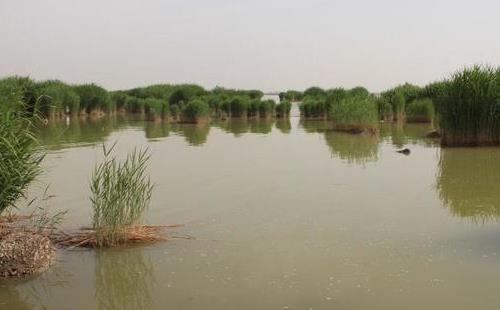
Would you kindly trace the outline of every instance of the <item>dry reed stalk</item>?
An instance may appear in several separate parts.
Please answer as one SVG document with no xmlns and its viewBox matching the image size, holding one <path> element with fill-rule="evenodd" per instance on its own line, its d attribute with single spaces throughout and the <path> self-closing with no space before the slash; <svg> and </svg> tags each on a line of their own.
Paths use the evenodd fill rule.
<svg viewBox="0 0 500 310">
<path fill-rule="evenodd" d="M 90 228 L 83 228 L 78 231 L 69 233 L 59 232 L 55 237 L 54 243 L 60 246 L 69 248 L 82 247 L 93 248 L 105 246 L 106 247 L 110 247 L 122 245 L 142 243 L 151 243 L 160 241 L 164 241 L 168 239 L 165 230 L 169 228 L 180 227 L 183 225 L 130 225 L 111 232 L 115 238 L 105 239 L 105 244 L 102 243 L 103 241 L 99 239 L 99 236 L 106 232 L 100 231 Z"/>
</svg>

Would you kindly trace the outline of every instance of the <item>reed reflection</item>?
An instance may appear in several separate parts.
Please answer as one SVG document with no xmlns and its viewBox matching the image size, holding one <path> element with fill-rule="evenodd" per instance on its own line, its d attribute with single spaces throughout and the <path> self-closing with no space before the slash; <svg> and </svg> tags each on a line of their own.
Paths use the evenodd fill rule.
<svg viewBox="0 0 500 310">
<path fill-rule="evenodd" d="M 118 250 L 114 249 L 100 250 L 96 252 L 95 270 L 95 293 L 98 309 L 105 310 L 111 310 L 118 309 L 123 310 L 150 309 L 152 304 L 152 289 L 155 282 L 153 266 L 149 258 L 145 256 L 141 248 L 130 248 L 125 250 L 122 249 Z"/>
<path fill-rule="evenodd" d="M 497 221 L 500 217 L 500 149 L 496 148 L 441 148 L 439 164 L 439 171 L 437 179 L 437 190 L 441 199 L 445 205 L 453 215 L 469 219 L 473 222 L 478 223 L 483 223 L 493 221 Z"/>
</svg>

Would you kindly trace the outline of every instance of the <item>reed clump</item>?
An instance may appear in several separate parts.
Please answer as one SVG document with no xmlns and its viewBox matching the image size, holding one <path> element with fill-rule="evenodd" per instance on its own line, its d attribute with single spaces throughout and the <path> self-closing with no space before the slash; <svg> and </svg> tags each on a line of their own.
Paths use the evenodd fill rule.
<svg viewBox="0 0 500 310">
<path fill-rule="evenodd" d="M 182 121 L 188 123 L 197 123 L 208 122 L 210 114 L 210 108 L 208 104 L 204 100 L 200 99 L 193 99 L 186 104 L 182 109 Z"/>
<path fill-rule="evenodd" d="M 466 68 L 453 74 L 449 80 L 442 86 L 441 93 L 438 97 L 436 106 L 439 114 L 439 125 L 442 137 L 441 143 L 445 146 L 467 146 L 500 145 L 500 68 L 496 68 L 485 66 L 473 66 L 475 67 Z"/>
<path fill-rule="evenodd" d="M 277 104 L 275 108 L 276 112 L 276 116 L 279 118 L 288 118 L 290 115 L 291 108 L 292 106 L 289 100 L 283 100 L 279 103 Z"/>
<path fill-rule="evenodd" d="M 259 117 L 262 118 L 269 118 L 273 117 L 275 109 L 276 104 L 275 103 L 273 100 L 264 100 L 259 102 Z"/>
<path fill-rule="evenodd" d="M 148 209 L 153 189 L 153 185 L 146 173 L 147 164 L 150 156 L 146 150 L 140 151 L 136 149 L 132 152 L 122 161 L 111 155 L 114 145 L 109 150 L 103 145 L 103 150 L 105 158 L 103 162 L 96 166 L 92 175 L 90 183 L 91 195 L 90 199 L 92 207 L 92 227 L 83 229 L 75 234 L 63 234 L 58 241 L 58 245 L 69 246 L 100 247 L 107 247 L 130 243 L 155 241 L 164 239 L 161 226 L 142 225 L 139 223 L 144 213 Z"/>
<path fill-rule="evenodd" d="M 248 103 L 247 115 L 250 119 L 251 118 L 259 117 L 259 113 L 260 105 L 261 101 L 257 99 L 252 99 L 254 100 L 250 100 L 249 105 Z"/>
<path fill-rule="evenodd" d="M 96 246 L 108 246 L 123 243 L 130 240 L 129 232 L 135 232 L 137 223 L 149 206 L 153 188 L 153 185 L 146 173 L 147 163 L 150 157 L 146 151 L 141 151 L 135 150 L 127 156 L 123 162 L 119 162 L 115 157 L 110 156 L 112 149 L 108 150 L 104 147 L 105 160 L 95 168 L 91 180 L 91 199 L 93 213 L 92 222 L 92 226 L 95 232 L 96 241 Z"/>
<path fill-rule="evenodd" d="M 37 106 L 37 111 L 42 115 L 52 118 L 61 117 L 67 114 L 74 116 L 78 115 L 80 112 L 80 97 L 72 87 L 60 81 L 54 80 L 52 81 L 46 81 L 38 84 L 36 92 L 38 97 Z"/>
<path fill-rule="evenodd" d="M 158 99 L 154 98 L 146 98 L 148 99 L 144 99 L 144 105 L 146 114 L 150 120 L 156 121 L 160 121 L 168 117 L 169 115 L 169 105 L 167 101 L 165 100 Z"/>
<path fill-rule="evenodd" d="M 380 96 L 377 100 L 378 109 L 380 114 L 379 115 L 380 119 L 390 121 L 394 120 L 395 121 L 401 122 L 405 121 L 406 115 L 406 108 L 409 104 L 417 99 L 420 99 L 422 94 L 422 90 L 419 86 L 408 83 L 404 83 L 386 91 L 382 92 Z"/>
<path fill-rule="evenodd" d="M 227 102 L 226 107 L 226 111 L 230 117 L 242 118 L 247 117 L 247 113 L 250 102 L 249 98 L 244 96 L 236 96 Z"/>
<path fill-rule="evenodd" d="M 410 123 L 432 123 L 435 115 L 434 104 L 432 100 L 428 98 L 418 99 L 410 103 L 406 108 L 406 121 Z"/>
<path fill-rule="evenodd" d="M 25 106 L 19 93 L 10 93 L 11 99 L 8 103 L 0 102 L 0 209 L 0 214 L 9 207 L 13 206 L 18 199 L 25 196 L 25 192 L 28 186 L 41 172 L 40 164 L 43 156 L 36 148 L 37 141 L 32 132 L 32 129 L 34 117 L 25 112 Z M 0 89 L 0 93 L 6 90 Z"/>
<path fill-rule="evenodd" d="M 109 112 L 113 110 L 114 105 L 109 96 L 108 92 L 103 88 L 97 85 L 92 83 L 93 84 L 87 84 L 75 86 L 74 89 L 80 98 L 80 107 L 83 113 L 90 114 L 95 116 L 99 116 L 106 112 Z"/>
<path fill-rule="evenodd" d="M 326 119 L 328 112 L 328 105 L 324 97 L 305 97 L 303 101 L 299 106 L 300 112 L 303 117 L 311 119 Z"/>
<path fill-rule="evenodd" d="M 283 101 L 298 102 L 303 100 L 304 95 L 302 92 L 294 90 L 289 90 L 285 92 L 280 92 L 279 95 L 280 102 Z"/>
<path fill-rule="evenodd" d="M 366 96 L 357 94 L 359 95 L 351 95 L 341 99 L 337 102 L 332 103 L 329 107 L 329 118 L 333 123 L 334 130 L 352 133 L 360 133 L 365 131 L 369 131 L 373 133 L 377 131 L 378 120 L 377 107 L 375 100 L 371 95 Z"/>
</svg>

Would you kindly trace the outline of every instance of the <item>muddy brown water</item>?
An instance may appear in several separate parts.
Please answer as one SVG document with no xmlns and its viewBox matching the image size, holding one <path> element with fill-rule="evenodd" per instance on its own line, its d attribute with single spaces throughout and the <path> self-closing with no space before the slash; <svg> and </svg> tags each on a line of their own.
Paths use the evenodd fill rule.
<svg viewBox="0 0 500 310">
<path fill-rule="evenodd" d="M 149 147 L 152 155 L 149 172 L 156 186 L 146 221 L 155 224 L 186 224 L 169 232 L 173 235 L 191 235 L 195 240 L 178 239 L 145 246 L 99 250 L 59 251 L 56 264 L 45 274 L 26 281 L 0 282 L 0 309 L 385 309 L 498 309 L 500 302 L 500 228 L 500 148 L 442 149 L 434 141 L 423 138 L 432 128 L 428 125 L 382 126 L 379 137 L 355 136 L 330 131 L 328 123 L 292 118 L 288 121 L 230 121 L 204 126 L 154 123 L 124 118 L 51 123 L 37 134 L 49 153 L 44 163 L 45 173 L 30 192 L 37 193 L 47 184 L 53 197 L 49 204 L 53 210 L 69 210 L 64 222 L 65 229 L 89 225 L 88 181 L 93 165 L 102 158 L 101 143 L 118 141 L 116 152 L 120 156 L 135 147 Z M 409 157 L 396 153 L 401 148 L 412 149 Z"/>
</svg>

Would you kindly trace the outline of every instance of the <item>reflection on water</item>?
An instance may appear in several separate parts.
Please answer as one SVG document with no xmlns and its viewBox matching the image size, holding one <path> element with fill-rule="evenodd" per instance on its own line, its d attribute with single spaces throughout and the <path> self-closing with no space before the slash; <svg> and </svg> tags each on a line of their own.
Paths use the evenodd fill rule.
<svg viewBox="0 0 500 310">
<path fill-rule="evenodd" d="M 114 117 L 112 118 L 93 119 L 89 118 L 77 118 L 71 119 L 50 121 L 44 125 L 39 125 L 42 127 L 37 132 L 37 137 L 42 145 L 50 149 L 57 149 L 64 145 L 77 144 L 90 144 L 102 142 L 115 130 L 118 128 L 119 120 Z"/>
<path fill-rule="evenodd" d="M 53 292 L 59 289 L 65 288 L 69 282 L 71 275 L 66 271 L 56 264 L 54 265 L 44 274 L 26 278 L 16 279 L 0 279 L 0 309 L 18 310 L 31 309 L 52 309 L 48 304 L 47 296 L 52 296 Z"/>
<path fill-rule="evenodd" d="M 196 240 L 164 242 L 141 248 L 119 248 L 107 251 L 64 251 L 57 266 L 71 274 L 66 287 L 55 287 L 47 280 L 56 268 L 26 284 L 0 286 L 0 308 L 24 309 L 29 305 L 45 305 L 49 309 L 59 309 L 71 301 L 70 309 L 326 309 L 455 309 L 498 309 L 500 295 L 492 294 L 500 285 L 500 250 L 498 217 L 500 201 L 500 148 L 440 149 L 436 143 L 423 137 L 432 128 L 421 124 L 398 126 L 384 123 L 378 136 L 344 134 L 332 131 L 330 122 L 301 120 L 294 116 L 288 120 L 225 120 L 206 125 L 157 123 L 128 118 L 47 125 L 39 134 L 46 145 L 63 150 L 48 154 L 44 163 L 48 168 L 42 177 L 56 195 L 52 201 L 55 208 L 70 209 L 64 224 L 70 227 L 87 225 L 89 218 L 87 185 L 89 174 L 102 150 L 87 145 L 118 139 L 117 153 L 124 154 L 127 148 L 145 144 L 151 149 L 150 176 L 157 186 L 147 221 L 156 224 L 187 224 L 175 232 L 194 236 Z M 410 156 L 398 155 L 396 148 L 411 148 Z M 31 287 L 36 288 L 37 298 L 30 297 Z"/>
<path fill-rule="evenodd" d="M 489 221 L 496 220 L 500 217 L 500 148 L 443 148 L 440 153 L 439 168 L 439 173 L 437 179 L 437 188 L 440 196 L 443 202 L 450 210 L 452 214 L 472 220 L 473 222 L 482 223 Z"/>
<path fill-rule="evenodd" d="M 292 125 L 291 124 L 290 119 L 286 118 L 288 119 L 280 119 L 276 120 L 275 126 L 280 132 L 284 134 L 288 134 L 290 133 L 292 129 Z"/>
<path fill-rule="evenodd" d="M 6 281 L 4 283 L 0 283 L 0 309 L 24 310 L 28 310 L 33 308 L 27 303 L 21 295 L 17 287 Z"/>
<path fill-rule="evenodd" d="M 299 127 L 303 129 L 305 132 L 310 133 L 317 133 L 324 132 L 324 131 L 332 129 L 333 127 L 331 123 L 323 120 L 313 120 L 303 119 L 301 118 L 299 122 Z"/>
<path fill-rule="evenodd" d="M 309 133 L 318 133 L 324 136 L 326 143 L 330 149 L 332 156 L 338 158 L 351 164 L 363 164 L 372 161 L 376 161 L 377 159 L 379 144 L 379 136 L 370 134 L 352 134 L 334 131 L 330 122 L 322 120 L 301 120 L 299 126 Z"/>
<path fill-rule="evenodd" d="M 434 141 L 430 139 L 425 138 L 426 135 L 433 130 L 432 125 L 428 124 L 407 124 L 397 123 L 391 124 L 385 123 L 380 126 L 380 135 L 382 139 L 386 141 L 390 141 L 396 148 L 401 148 L 407 144 L 411 143 L 414 144 L 434 145 L 439 141 Z"/>
<path fill-rule="evenodd" d="M 141 309 L 151 309 L 151 290 L 155 283 L 155 279 L 153 273 L 153 267 L 149 258 L 144 256 L 140 248 L 128 248 L 123 250 L 112 249 L 96 251 L 95 270 L 95 294 L 98 308 L 102 310 L 113 310 L 128 309 L 132 310 Z"/>
<path fill-rule="evenodd" d="M 170 133 L 171 129 L 169 123 L 157 122 L 145 122 L 144 127 L 145 135 L 148 140 L 153 140 L 168 137 Z"/>
<path fill-rule="evenodd" d="M 376 161 L 377 159 L 379 143 L 377 135 L 367 134 L 352 135 L 352 134 L 338 132 L 331 130 L 329 130 L 324 133 L 325 140 L 331 151 L 333 156 L 337 157 L 350 163 L 363 164 L 372 161 Z"/>
<path fill-rule="evenodd" d="M 100 119 L 74 119 L 62 121 L 52 121 L 42 127 L 37 133 L 42 145 L 50 149 L 57 149 L 66 147 L 92 144 L 104 142 L 114 131 L 124 128 L 142 128 L 148 140 L 160 140 L 173 134 L 184 137 L 187 144 L 193 146 L 202 146 L 207 142 L 211 128 L 216 128 L 240 138 L 245 134 L 269 134 L 276 128 L 277 132 L 288 135 L 294 130 L 290 119 L 233 119 L 217 121 L 212 124 L 186 124 L 155 122 L 146 121 L 133 116 L 117 116 Z M 481 222 L 497 218 L 500 214 L 500 192 L 497 188 L 500 181 L 500 158 L 496 148 L 482 149 L 442 149 L 439 164 L 439 174 L 437 180 L 437 188 L 444 204 L 449 207 L 453 214 Z M 436 141 L 426 139 L 425 135 L 433 129 L 430 124 L 382 124 L 379 135 L 354 135 L 333 131 L 331 123 L 323 120 L 310 120 L 298 119 L 298 128 L 307 133 L 317 133 L 323 137 L 334 158 L 338 158 L 350 164 L 363 164 L 377 161 L 381 143 L 387 142 L 399 149 L 409 144 L 419 144 L 427 146 L 436 146 Z"/>
<path fill-rule="evenodd" d="M 243 134 L 248 133 L 266 134 L 271 132 L 273 127 L 275 120 L 271 119 L 261 118 L 251 118 L 249 119 L 230 119 L 222 121 L 218 121 L 213 124 L 213 126 L 217 127 L 228 133 L 232 134 L 236 137 L 241 137 Z"/>
<path fill-rule="evenodd" d="M 282 134 L 290 134 L 292 127 L 289 119 L 282 119 L 278 120 L 268 119 L 235 119 L 220 121 L 216 121 L 211 124 L 190 124 L 155 122 L 141 119 L 136 116 L 115 116 L 97 119 L 83 118 L 78 118 L 63 120 L 53 120 L 44 125 L 41 125 L 37 132 L 37 136 L 42 146 L 54 150 L 72 146 L 89 145 L 104 142 L 115 130 L 119 130 L 125 128 L 143 128 L 147 140 L 158 140 L 168 137 L 172 132 L 185 138 L 187 143 L 193 146 L 201 146 L 207 142 L 211 127 L 219 128 L 228 133 L 232 133 L 235 137 L 239 137 L 246 133 L 265 134 L 271 133 L 274 125 Z"/>
<path fill-rule="evenodd" d="M 210 130 L 210 126 L 207 124 L 172 124 L 171 127 L 172 132 L 174 132 L 184 137 L 189 145 L 200 146 L 207 142 L 207 140 Z M 166 123 L 162 125 L 167 125 Z"/>
</svg>

